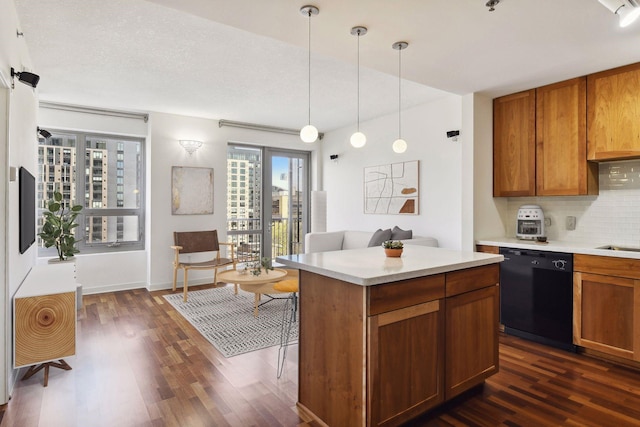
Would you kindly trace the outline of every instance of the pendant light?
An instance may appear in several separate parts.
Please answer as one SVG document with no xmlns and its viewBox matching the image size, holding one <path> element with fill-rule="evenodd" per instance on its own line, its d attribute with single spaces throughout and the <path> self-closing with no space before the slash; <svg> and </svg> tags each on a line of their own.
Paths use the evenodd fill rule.
<svg viewBox="0 0 640 427">
<path fill-rule="evenodd" d="M 406 140 L 402 139 L 401 132 L 401 51 L 408 47 L 408 43 L 403 41 L 393 43 L 392 48 L 398 51 L 398 56 L 399 60 L 398 73 L 398 104 L 399 106 L 398 111 L 398 139 L 395 140 L 392 145 L 393 151 L 397 153 L 403 153 L 407 150 L 407 145 Z"/>
<path fill-rule="evenodd" d="M 356 26 L 351 29 L 351 34 L 356 35 L 358 40 L 357 49 L 357 129 L 355 133 L 351 135 L 350 141 L 351 145 L 356 148 L 362 148 L 366 143 L 366 136 L 361 132 L 359 127 L 360 121 L 359 112 L 360 114 L 360 36 L 367 34 L 367 28 L 362 26 Z"/>
<path fill-rule="evenodd" d="M 308 79 L 308 124 L 301 129 L 300 136 L 303 142 L 307 143 L 311 143 L 317 140 L 318 136 L 318 131 L 316 127 L 311 124 L 311 47 L 311 15 L 319 15 L 319 10 L 316 6 L 309 5 L 301 7 L 300 12 L 304 15 L 308 16 L 309 21 L 308 26 Z"/>
</svg>

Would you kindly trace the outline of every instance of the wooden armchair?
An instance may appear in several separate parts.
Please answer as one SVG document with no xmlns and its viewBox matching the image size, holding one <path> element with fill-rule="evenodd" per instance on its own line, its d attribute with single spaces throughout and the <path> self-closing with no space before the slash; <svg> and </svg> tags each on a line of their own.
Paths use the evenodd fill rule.
<svg viewBox="0 0 640 427">
<path fill-rule="evenodd" d="M 214 269 L 214 284 L 217 283 L 217 272 L 219 268 L 224 268 L 229 267 L 236 268 L 237 260 L 234 251 L 234 247 L 232 243 L 218 242 L 217 230 L 210 231 L 174 232 L 174 246 L 170 246 L 175 251 L 173 279 L 173 290 L 176 291 L 177 273 L 179 269 L 184 269 L 184 281 L 183 288 L 184 296 L 183 300 L 187 303 L 188 279 L 188 271 L 191 269 L 199 270 L 204 269 Z M 214 253 L 213 258 L 209 260 L 197 262 L 185 262 L 181 260 L 180 255 L 203 252 L 209 252 Z M 231 247 L 228 253 L 231 257 L 221 257 L 220 248 L 222 245 Z"/>
</svg>

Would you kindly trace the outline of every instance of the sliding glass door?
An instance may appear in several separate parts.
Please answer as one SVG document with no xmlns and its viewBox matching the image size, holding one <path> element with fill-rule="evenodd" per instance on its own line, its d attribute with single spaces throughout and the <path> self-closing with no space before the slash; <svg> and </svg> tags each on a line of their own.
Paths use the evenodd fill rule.
<svg viewBox="0 0 640 427">
<path fill-rule="evenodd" d="M 265 256 L 274 258 L 281 255 L 302 253 L 304 238 L 308 228 L 309 186 L 309 153 L 269 149 L 265 149 L 265 166 L 264 171 L 267 178 L 264 182 L 263 192 L 270 195 L 270 207 L 267 203 L 267 199 L 265 196 L 264 214 L 266 229 L 264 235 L 265 241 L 264 250 Z"/>
<path fill-rule="evenodd" d="M 274 258 L 280 255 L 302 253 L 304 236 L 308 229 L 309 185 L 309 172 L 310 156 L 307 152 L 267 148 L 236 144 L 230 144 L 228 148 L 227 211 L 228 236 L 235 244 L 241 261 L 251 262 L 263 257 Z"/>
</svg>

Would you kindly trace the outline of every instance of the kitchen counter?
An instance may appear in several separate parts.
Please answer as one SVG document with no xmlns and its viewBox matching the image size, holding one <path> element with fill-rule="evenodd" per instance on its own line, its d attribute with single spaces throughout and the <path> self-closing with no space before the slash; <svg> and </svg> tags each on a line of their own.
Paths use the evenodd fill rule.
<svg viewBox="0 0 640 427">
<path fill-rule="evenodd" d="M 382 425 L 399 426 L 478 385 L 498 371 L 499 292 L 499 263 L 505 258 L 501 255 L 459 251 L 406 244 L 400 258 L 387 258 L 382 247 L 335 251 L 277 257 L 277 262 L 300 270 L 299 291 L 299 330 L 298 409 L 320 425 L 365 427 Z"/>
<path fill-rule="evenodd" d="M 405 245 L 402 256 L 398 258 L 387 258 L 382 247 L 378 247 L 294 255 L 289 255 L 277 257 L 276 261 L 287 266 L 307 271 L 362 286 L 368 286 L 420 277 L 497 263 L 503 260 L 503 256 L 473 252 L 464 252 L 453 250 L 415 245 Z"/>
<path fill-rule="evenodd" d="M 476 240 L 476 244 L 481 245 L 495 246 L 556 252 L 560 252 L 589 255 L 604 256 L 623 258 L 640 259 L 640 251 L 640 247 L 635 247 L 638 251 L 598 249 L 600 247 L 610 245 L 612 242 L 597 242 L 589 243 L 551 240 L 545 243 L 541 243 L 534 241 L 515 239 L 517 238 L 489 238 Z"/>
</svg>

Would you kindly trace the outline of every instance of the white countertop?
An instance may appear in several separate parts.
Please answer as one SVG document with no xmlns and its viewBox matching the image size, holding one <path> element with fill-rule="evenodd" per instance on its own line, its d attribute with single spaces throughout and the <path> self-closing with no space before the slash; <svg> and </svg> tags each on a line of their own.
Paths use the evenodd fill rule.
<svg viewBox="0 0 640 427">
<path fill-rule="evenodd" d="M 368 286 L 443 273 L 501 262 L 504 256 L 474 252 L 467 252 L 415 245 L 405 245 L 401 258 L 387 258 L 382 247 L 376 247 L 305 254 L 280 256 L 276 258 L 277 262 L 292 267 L 363 286 Z"/>
<path fill-rule="evenodd" d="M 522 240 L 514 238 L 490 238 L 477 240 L 475 244 L 494 246 L 498 246 L 522 249 L 531 249 L 545 251 L 604 256 L 640 259 L 640 252 L 616 250 L 597 249 L 600 247 L 609 245 L 611 242 L 595 242 L 591 243 L 562 241 L 555 241 L 551 240 L 546 243 L 539 243 L 535 241 L 526 240 Z M 640 247 L 635 248 L 640 250 Z"/>
</svg>

